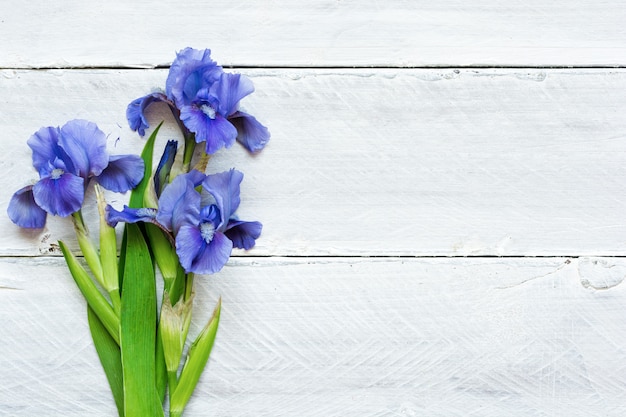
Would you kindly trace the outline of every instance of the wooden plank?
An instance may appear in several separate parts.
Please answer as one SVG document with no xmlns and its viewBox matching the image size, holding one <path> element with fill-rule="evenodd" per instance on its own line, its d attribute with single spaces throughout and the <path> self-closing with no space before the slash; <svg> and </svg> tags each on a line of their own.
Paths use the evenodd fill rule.
<svg viewBox="0 0 626 417">
<path fill-rule="evenodd" d="M 540 255 L 624 255 L 626 251 L 626 225 L 623 215 L 626 204 L 626 121 L 620 109 L 626 108 L 626 71 L 575 70 L 365 70 L 339 74 L 331 70 L 247 70 L 258 90 L 242 104 L 270 128 L 273 137 L 268 147 L 257 157 L 250 157 L 238 146 L 214 156 L 209 170 L 214 172 L 236 167 L 245 173 L 240 218 L 262 221 L 266 227 L 253 255 L 384 255 L 393 256 Z M 6 207 L 12 191 L 36 177 L 25 140 L 43 125 L 61 125 L 71 118 L 85 118 L 96 122 L 108 134 L 112 153 L 138 152 L 145 142 L 127 128 L 124 111 L 128 102 L 165 82 L 166 70 L 86 71 L 4 71 L 0 73 L 0 123 L 4 130 L 3 152 L 11 157 L 1 159 L 2 207 Z M 0 216 L 0 255 L 32 255 L 50 253 L 58 239 L 72 241 L 70 224 L 62 219 L 53 219 L 44 231 L 25 233 Z M 162 142 L 177 135 L 171 128 L 160 136 Z M 95 226 L 95 204 L 85 208 Z M 125 198 L 111 195 L 110 201 L 119 208 Z M 154 114 L 151 121 L 155 126 L 162 115 Z"/>
<path fill-rule="evenodd" d="M 215 57 L 224 65 L 245 66 L 366 66 L 613 66 L 626 64 L 626 9 L 621 1 L 567 0 L 550 1 L 528 0 L 521 3 L 490 0 L 467 2 L 459 0 L 419 1 L 392 0 L 381 2 L 376 0 L 354 1 L 316 0 L 303 3 L 286 0 L 212 3 L 200 0 L 159 2 L 158 7 L 146 0 L 133 1 L 114 0 L 104 3 L 94 0 L 70 0 L 58 4 L 43 0 L 34 0 L 18 7 L 8 7 L 0 21 L 0 68 L 62 67 L 149 67 L 171 63 L 175 52 L 187 46 L 213 49 Z"/>
<path fill-rule="evenodd" d="M 322 258 L 316 259 L 263 258 L 235 258 L 217 276 L 198 277 L 192 336 L 209 316 L 218 296 L 223 298 L 222 318 L 213 356 L 186 413 L 188 417 L 204 415 L 223 416 L 266 415 L 314 416 L 343 415 L 514 416 L 518 415 L 619 416 L 626 414 L 626 319 L 624 315 L 626 263 L 625 258 L 413 259 Z M 0 341 L 0 414 L 15 416 L 52 415 L 77 416 L 115 415 L 115 408 L 89 338 L 84 304 L 60 258 L 0 259 L 0 311 L 4 335 Z"/>
</svg>

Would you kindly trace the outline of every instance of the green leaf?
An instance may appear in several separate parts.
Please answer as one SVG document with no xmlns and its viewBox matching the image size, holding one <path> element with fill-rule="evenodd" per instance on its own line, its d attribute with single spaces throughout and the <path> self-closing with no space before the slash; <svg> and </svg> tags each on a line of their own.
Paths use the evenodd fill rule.
<svg viewBox="0 0 626 417">
<path fill-rule="evenodd" d="M 122 292 L 120 343 L 124 382 L 124 412 L 126 417 L 155 417 L 164 415 L 161 403 L 157 393 L 156 382 L 155 361 L 157 322 L 156 284 L 153 264 L 147 244 L 138 226 L 133 224 L 126 224 L 127 236 Z"/>
<path fill-rule="evenodd" d="M 164 353 L 162 338 L 160 328 L 157 331 L 157 335 L 155 359 L 155 369 L 156 375 L 155 379 L 157 392 L 161 404 L 165 403 L 164 402 L 167 389 L 168 378 Z"/>
<path fill-rule="evenodd" d="M 197 384 L 211 353 L 218 327 L 221 309 L 221 298 L 216 307 L 210 320 L 191 346 L 176 388 L 170 399 L 170 417 L 178 417 L 182 415 L 184 408 L 189 400 Z"/>
<path fill-rule="evenodd" d="M 150 182 L 152 175 L 153 154 L 154 144 L 158 133 L 163 123 L 162 121 L 152 133 L 144 146 L 141 156 L 144 162 L 145 168 L 144 177 L 138 186 L 132 191 L 128 206 L 132 208 L 139 208 L 143 206 L 144 193 Z"/>
<path fill-rule="evenodd" d="M 144 176 L 141 182 L 131 193 L 129 203 L 129 207 L 136 208 L 144 207 L 144 197 L 146 190 L 152 183 L 152 171 L 154 146 L 158 132 L 164 122 L 160 122 L 147 140 L 141 155 L 145 166 Z M 155 358 L 156 374 L 156 382 L 157 390 L 162 401 L 164 400 L 167 381 L 166 367 L 162 348 L 159 341 L 156 346 Z M 127 253 L 128 229 L 125 227 L 120 254 L 120 276 L 121 284 L 122 288 L 126 278 L 124 274 L 125 268 L 129 254 Z M 139 225 L 140 228 L 144 225 Z"/>
<path fill-rule="evenodd" d="M 92 308 L 88 307 L 88 321 L 93 341 L 101 363 L 110 386 L 118 411 L 119 417 L 124 417 L 124 403 L 123 376 L 120 349 L 118 345 L 108 332 Z"/>
<path fill-rule="evenodd" d="M 95 285 L 84 268 L 63 242 L 58 242 L 72 276 L 81 292 L 89 305 L 92 308 L 114 340 L 119 344 L 120 340 L 119 330 L 120 328 L 120 320 L 109 303 L 100 292 Z"/>
</svg>

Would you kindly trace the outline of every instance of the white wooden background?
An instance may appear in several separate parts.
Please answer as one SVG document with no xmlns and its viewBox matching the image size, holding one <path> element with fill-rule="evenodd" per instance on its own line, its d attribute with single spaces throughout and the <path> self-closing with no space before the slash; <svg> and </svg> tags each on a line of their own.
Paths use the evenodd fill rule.
<svg viewBox="0 0 626 417">
<path fill-rule="evenodd" d="M 216 61 L 252 78 L 257 89 L 242 105 L 271 129 L 272 140 L 262 154 L 252 158 L 236 147 L 213 158 L 212 171 L 235 167 L 245 172 L 240 217 L 261 220 L 266 228 L 254 251 L 237 253 L 221 274 L 198 279 L 195 317 L 203 323 L 220 294 L 223 298 L 222 321 L 212 359 L 187 410 L 186 416 L 626 416 L 626 151 L 626 3 L 619 1 L 471 1 L 332 0 L 243 2 L 87 0 L 11 2 L 0 0 L 0 182 L 0 206 L 5 210 L 12 192 L 36 177 L 25 140 L 41 126 L 60 125 L 75 117 L 95 121 L 108 135 L 115 152 L 138 152 L 144 142 L 126 127 L 125 108 L 129 101 L 163 85 L 175 52 L 187 46 L 212 49 Z M 57 250 L 56 240 L 72 240 L 70 222 L 52 218 L 44 231 L 22 232 L 3 215 L 0 219 L 0 416 L 114 416 L 116 411 L 88 333 L 83 302 Z M 123 204 L 123 197 L 111 195 L 113 204 Z"/>
</svg>

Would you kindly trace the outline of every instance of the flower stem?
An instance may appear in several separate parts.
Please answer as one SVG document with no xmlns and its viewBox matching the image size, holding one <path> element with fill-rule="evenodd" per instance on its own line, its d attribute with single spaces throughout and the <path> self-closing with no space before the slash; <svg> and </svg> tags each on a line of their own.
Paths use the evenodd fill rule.
<svg viewBox="0 0 626 417">
<path fill-rule="evenodd" d="M 97 281 L 104 287 L 104 279 L 102 265 L 98 252 L 90 238 L 88 230 L 83 219 L 82 212 L 79 210 L 71 215 L 80 249 L 89 267 Z"/>
<path fill-rule="evenodd" d="M 186 274 L 186 281 L 184 299 L 185 301 L 191 298 L 193 291 L 194 273 L 190 272 L 191 273 Z"/>
<path fill-rule="evenodd" d="M 120 344 L 120 319 L 115 313 L 112 307 L 96 287 L 85 270 L 63 242 L 59 240 L 59 245 L 62 251 L 67 264 L 72 276 L 81 292 L 89 305 L 99 318 L 106 329 L 118 345 Z"/>
<path fill-rule="evenodd" d="M 178 383 L 178 378 L 177 373 L 176 371 L 172 372 L 168 371 L 168 382 L 169 396 L 171 397 L 175 391 L 177 387 Z"/>
<path fill-rule="evenodd" d="M 107 224 L 105 212 L 106 202 L 103 190 L 99 184 L 95 184 L 94 188 L 95 190 L 100 218 L 100 261 L 101 259 L 103 285 L 110 297 L 115 312 L 119 315 L 121 310 L 121 300 L 119 286 L 117 247 L 117 239 L 115 229 Z"/>
</svg>

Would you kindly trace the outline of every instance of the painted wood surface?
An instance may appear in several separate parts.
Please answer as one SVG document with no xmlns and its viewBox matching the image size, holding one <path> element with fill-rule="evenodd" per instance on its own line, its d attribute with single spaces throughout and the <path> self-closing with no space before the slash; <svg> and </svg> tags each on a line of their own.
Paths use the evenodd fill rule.
<svg viewBox="0 0 626 417">
<path fill-rule="evenodd" d="M 289 66 L 319 67 L 342 66 L 613 66 L 626 64 L 626 9 L 622 1 L 568 0 L 508 2 L 497 0 L 442 0 L 437 2 L 421 0 L 314 0 L 303 2 L 284 0 L 236 2 L 181 1 L 126 1 L 66 0 L 62 2 L 35 0 L 17 6 L 5 0 L 0 21 L 0 67 L 147 67 L 170 64 L 174 52 L 185 46 L 213 48 L 217 59 L 225 65 L 282 67 Z"/>
<path fill-rule="evenodd" d="M 269 146 L 258 157 L 250 157 L 238 145 L 212 159 L 210 169 L 220 171 L 235 167 L 245 172 L 240 218 L 260 219 L 266 229 L 252 255 L 463 256 L 469 255 L 530 256 L 623 255 L 626 251 L 626 223 L 622 214 L 626 201 L 626 120 L 621 109 L 626 108 L 626 71 L 593 70 L 358 70 L 339 72 L 330 70 L 248 70 L 258 90 L 244 102 L 243 106 L 271 128 L 272 138 Z M 76 117 L 95 121 L 108 135 L 114 153 L 139 152 L 144 142 L 126 126 L 125 109 L 128 102 L 164 82 L 167 71 L 85 71 L 6 71 L 0 72 L 0 87 L 4 99 L 0 106 L 0 121 L 6 132 L 5 152 L 12 157 L 0 160 L 4 174 L 0 186 L 8 191 L 1 196 L 5 208 L 12 191 L 37 176 L 29 166 L 30 150 L 24 143 L 41 125 L 60 125 Z M 2 216 L 0 224 L 5 233 L 0 238 L 0 253 L 7 255 L 34 255 L 50 252 L 58 239 L 71 241 L 72 230 L 65 221 L 52 220 L 45 231 L 30 233 L 18 229 Z M 111 195 L 111 202 L 119 208 L 124 198 Z M 152 120 L 155 126 L 162 116 L 154 114 Z M 177 132 L 162 134 L 163 141 Z"/>
<path fill-rule="evenodd" d="M 261 415 L 308 416 L 623 416 L 626 402 L 626 317 L 624 311 L 626 263 L 624 259 L 606 258 L 432 259 L 292 258 L 234 259 L 219 275 L 198 280 L 195 318 L 205 321 L 220 294 L 224 300 L 221 327 L 211 362 L 189 407 L 188 416 L 256 416 Z M 0 260 L 0 313 L 3 318 L 3 336 L 0 346 L 0 369 L 5 377 L 0 384 L 0 415 L 29 417 L 34 415 L 93 416 L 115 415 L 115 410 L 87 330 L 84 301 L 74 288 L 61 258 L 4 258 Z"/>
<path fill-rule="evenodd" d="M 245 173 L 240 216 L 264 222 L 265 230 L 255 249 L 237 254 L 219 275 L 198 278 L 193 335 L 222 295 L 223 313 L 214 354 L 185 416 L 602 416 L 626 416 L 626 221 L 626 93 L 626 8 L 621 1 L 458 1 L 346 0 L 215 2 L 67 0 L 61 3 L 35 1 L 4 5 L 0 23 L 0 170 L 0 206 L 4 213 L 12 192 L 35 178 L 25 140 L 41 127 L 81 117 L 96 122 L 108 135 L 112 153 L 138 152 L 144 142 L 127 128 L 124 112 L 129 101 L 163 85 L 175 52 L 186 46 L 212 49 L 215 60 L 251 77 L 257 89 L 242 105 L 271 129 L 271 143 L 262 154 L 251 158 L 237 146 L 212 158 L 211 172 L 236 167 Z M 62 219 L 51 219 L 44 231 L 22 232 L 0 215 L 0 416 L 112 416 L 116 411 L 89 336 L 84 304 L 57 250 L 57 239 L 73 242 L 70 226 Z M 157 107 L 149 119 L 155 126 L 165 113 Z M 110 202 L 120 207 L 126 197 L 108 194 Z M 165 129 L 160 141 L 177 137 L 176 131 Z M 95 211 L 87 209 L 86 218 L 94 225 Z"/>
</svg>

